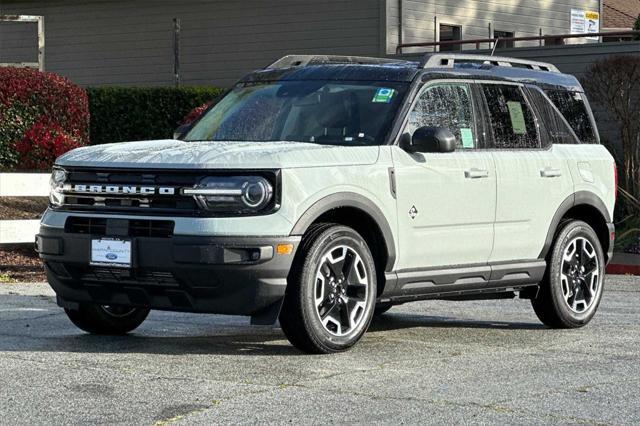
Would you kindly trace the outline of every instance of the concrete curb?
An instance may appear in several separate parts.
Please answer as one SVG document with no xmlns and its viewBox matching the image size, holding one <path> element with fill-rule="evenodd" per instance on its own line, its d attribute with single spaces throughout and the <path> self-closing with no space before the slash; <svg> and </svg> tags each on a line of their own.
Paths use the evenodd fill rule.
<svg viewBox="0 0 640 426">
<path fill-rule="evenodd" d="M 615 253 L 611 262 L 607 267 L 606 272 L 609 274 L 632 275 L 636 275 L 640 276 L 640 255 L 635 254 L 621 253 Z"/>
</svg>

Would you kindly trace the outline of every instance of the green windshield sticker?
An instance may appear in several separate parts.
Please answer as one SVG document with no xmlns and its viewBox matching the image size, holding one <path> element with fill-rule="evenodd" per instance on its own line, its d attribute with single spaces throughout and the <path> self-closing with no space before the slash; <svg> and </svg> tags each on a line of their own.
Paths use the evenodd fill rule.
<svg viewBox="0 0 640 426">
<path fill-rule="evenodd" d="M 472 129 L 468 128 L 460 128 L 462 143 L 463 148 L 474 148 L 474 139 Z"/>
<path fill-rule="evenodd" d="M 515 135 L 523 135 L 527 133 L 527 132 L 522 105 L 520 102 L 511 101 L 507 103 L 509 111 L 513 130 Z"/>
<path fill-rule="evenodd" d="M 376 92 L 372 100 L 372 102 L 377 103 L 390 103 L 392 98 L 395 93 L 395 90 L 390 88 L 379 88 Z"/>
</svg>

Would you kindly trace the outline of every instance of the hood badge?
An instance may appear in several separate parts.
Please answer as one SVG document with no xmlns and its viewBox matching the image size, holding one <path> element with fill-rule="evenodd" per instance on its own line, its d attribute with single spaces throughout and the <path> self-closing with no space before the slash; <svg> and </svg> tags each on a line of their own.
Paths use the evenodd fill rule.
<svg viewBox="0 0 640 426">
<path fill-rule="evenodd" d="M 411 219 L 415 219 L 418 214 L 418 211 L 414 204 L 409 211 L 408 213 Z"/>
</svg>

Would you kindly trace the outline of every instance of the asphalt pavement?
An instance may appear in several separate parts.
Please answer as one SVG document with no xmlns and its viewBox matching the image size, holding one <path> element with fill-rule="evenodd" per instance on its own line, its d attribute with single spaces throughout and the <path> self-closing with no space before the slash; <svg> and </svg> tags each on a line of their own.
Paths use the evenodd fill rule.
<svg viewBox="0 0 640 426">
<path fill-rule="evenodd" d="M 45 284 L 0 284 L 0 424 L 173 424 L 262 423 L 471 424 L 640 424 L 640 277 L 608 276 L 603 301 L 593 322 L 580 330 L 551 330 L 541 326 L 526 299 L 464 302 L 428 301 L 395 307 L 375 322 L 356 348 L 344 354 L 315 356 L 302 354 L 289 345 L 278 327 L 251 327 L 247 318 L 175 313 L 154 312 L 137 331 L 126 337 L 102 337 L 87 335 L 75 329 L 55 302 L 52 291 Z"/>
</svg>

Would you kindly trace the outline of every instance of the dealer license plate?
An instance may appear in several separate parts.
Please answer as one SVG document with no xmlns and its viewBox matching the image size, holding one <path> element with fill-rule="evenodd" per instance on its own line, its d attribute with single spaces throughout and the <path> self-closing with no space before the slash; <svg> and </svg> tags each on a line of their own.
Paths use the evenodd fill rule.
<svg viewBox="0 0 640 426">
<path fill-rule="evenodd" d="M 126 268 L 131 267 L 131 241 L 116 239 L 95 239 L 91 241 L 91 265 L 97 265 Z"/>
</svg>

